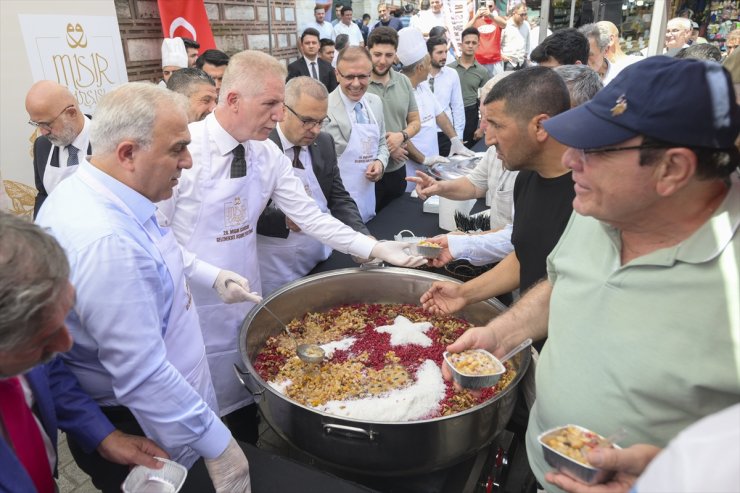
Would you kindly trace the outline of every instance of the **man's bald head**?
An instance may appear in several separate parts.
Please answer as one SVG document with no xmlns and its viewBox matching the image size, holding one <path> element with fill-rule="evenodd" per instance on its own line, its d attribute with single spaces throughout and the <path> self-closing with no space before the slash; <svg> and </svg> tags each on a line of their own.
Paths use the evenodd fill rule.
<svg viewBox="0 0 740 493">
<path fill-rule="evenodd" d="M 54 145 L 65 146 L 71 143 L 82 130 L 84 123 L 84 117 L 74 96 L 65 86 L 53 81 L 44 80 L 35 83 L 28 91 L 25 102 L 25 107 L 31 121 L 36 123 L 40 133 L 48 138 Z"/>
</svg>

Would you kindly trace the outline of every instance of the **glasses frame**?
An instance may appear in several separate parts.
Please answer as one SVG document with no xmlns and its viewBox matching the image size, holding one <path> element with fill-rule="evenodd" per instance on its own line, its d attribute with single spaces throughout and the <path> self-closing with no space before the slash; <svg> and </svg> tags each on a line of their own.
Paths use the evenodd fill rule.
<svg viewBox="0 0 740 493">
<path fill-rule="evenodd" d="M 74 104 L 71 104 L 66 107 L 54 118 L 48 122 L 38 122 L 31 120 L 28 121 L 28 124 L 34 127 L 38 128 L 42 128 L 47 130 L 51 130 L 51 127 L 59 117 L 61 117 L 66 111 L 75 106 Z"/>
<path fill-rule="evenodd" d="M 358 81 L 362 82 L 366 80 L 369 80 L 371 76 L 371 73 L 365 74 L 361 74 L 357 75 L 355 74 L 349 75 L 345 75 L 341 73 L 337 68 L 336 71 L 342 78 L 349 80 L 353 80 L 357 79 Z"/>
<path fill-rule="evenodd" d="M 321 120 L 316 120 L 303 116 L 299 114 L 288 105 L 284 103 L 285 108 L 286 108 L 292 113 L 301 121 L 303 128 L 309 130 L 314 128 L 317 126 L 322 127 L 331 123 L 331 119 L 327 116 Z"/>
</svg>

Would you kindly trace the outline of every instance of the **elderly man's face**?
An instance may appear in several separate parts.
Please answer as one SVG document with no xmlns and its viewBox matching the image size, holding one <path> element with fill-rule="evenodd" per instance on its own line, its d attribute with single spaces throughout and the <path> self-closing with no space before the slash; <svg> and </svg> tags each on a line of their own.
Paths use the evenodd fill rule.
<svg viewBox="0 0 740 493">
<path fill-rule="evenodd" d="M 430 3 L 432 11 L 435 13 L 440 13 L 442 9 L 442 1 L 440 0 L 431 0 L 431 3 Z"/>
<path fill-rule="evenodd" d="M 154 203 L 171 197 L 173 188 L 177 185 L 182 169 L 189 169 L 192 165 L 192 158 L 187 147 L 190 142 L 190 134 L 188 128 L 188 119 L 184 112 L 168 108 L 158 107 L 156 115 L 151 143 L 147 148 L 135 143 L 131 158 L 132 162 L 131 183 L 126 183 Z"/>
<path fill-rule="evenodd" d="M 285 118 L 280 123 L 280 128 L 289 141 L 295 145 L 304 146 L 312 144 L 318 136 L 321 129 L 321 123 L 327 116 L 328 100 L 318 100 L 306 95 L 301 95 L 288 109 L 285 114 Z"/>
<path fill-rule="evenodd" d="M 189 102 L 189 111 L 188 118 L 190 122 L 203 120 L 206 116 L 212 112 L 216 106 L 218 97 L 218 93 L 215 87 L 208 83 L 204 83 L 198 85 L 196 90 L 190 95 Z"/>
<path fill-rule="evenodd" d="M 564 154 L 562 160 L 564 165 L 572 169 L 572 177 L 576 194 L 573 204 L 574 211 L 586 216 L 591 216 L 614 225 L 636 223 L 645 212 L 658 197 L 654 191 L 656 166 L 652 165 L 640 166 L 639 150 L 629 150 L 599 153 L 595 152 L 583 153 L 579 150 L 569 148 Z M 643 139 L 639 136 L 616 145 L 607 147 L 615 148 L 640 145 Z"/>
<path fill-rule="evenodd" d="M 360 57 L 353 61 L 342 60 L 337 64 L 336 73 L 338 82 L 343 93 L 352 101 L 359 101 L 365 93 L 369 84 L 370 73 L 372 68 L 371 62 L 364 57 Z"/>
<path fill-rule="evenodd" d="M 682 48 L 686 44 L 690 36 L 690 30 L 685 29 L 678 21 L 669 21 L 666 28 L 666 49 Z"/>
<path fill-rule="evenodd" d="M 251 94 L 242 87 L 243 91 L 239 94 L 235 103 L 238 107 L 240 122 L 240 136 L 245 134 L 246 138 L 237 140 L 266 140 L 270 133 L 284 117 L 284 99 L 285 85 L 283 77 L 275 74 L 265 74 L 261 88 L 256 94 Z M 249 80 L 244 82 L 249 85 Z"/>
<path fill-rule="evenodd" d="M 76 110 L 74 105 L 65 105 L 62 109 L 57 101 L 54 101 L 50 104 L 32 108 L 26 107 L 31 120 L 38 123 L 38 132 L 42 135 L 46 136 L 53 145 L 64 147 L 72 143 L 79 133 L 73 121 L 72 110 Z"/>
<path fill-rule="evenodd" d="M 604 53 L 600 50 L 596 40 L 592 37 L 588 37 L 589 45 L 589 54 L 588 63 L 589 67 L 598 73 L 601 70 L 604 63 Z"/>
<path fill-rule="evenodd" d="M 67 351 L 71 348 L 73 340 L 65 324 L 65 318 L 73 306 L 75 296 L 73 286 L 67 281 L 66 285 L 56 303 L 49 307 L 48 313 L 37 333 L 30 341 L 19 346 L 10 351 L 0 351 L 0 378 L 7 378 L 24 373 L 37 365 L 48 361 L 58 353 Z"/>
</svg>

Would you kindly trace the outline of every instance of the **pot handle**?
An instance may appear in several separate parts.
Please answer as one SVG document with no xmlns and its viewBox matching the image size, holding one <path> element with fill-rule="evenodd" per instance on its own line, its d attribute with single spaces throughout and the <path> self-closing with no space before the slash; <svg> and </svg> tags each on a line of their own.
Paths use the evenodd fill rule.
<svg viewBox="0 0 740 493">
<path fill-rule="evenodd" d="M 328 435 L 335 434 L 349 438 L 360 438 L 372 441 L 376 440 L 380 433 L 371 430 L 367 430 L 363 428 L 349 426 L 330 423 L 324 423 L 323 425 L 324 433 Z"/>
<path fill-rule="evenodd" d="M 255 400 L 255 402 L 259 402 L 262 398 L 264 392 L 264 388 L 259 385 L 255 380 L 251 373 L 247 371 L 241 369 L 238 365 L 234 364 L 234 369 L 236 377 L 243 386 L 251 393 Z"/>
</svg>

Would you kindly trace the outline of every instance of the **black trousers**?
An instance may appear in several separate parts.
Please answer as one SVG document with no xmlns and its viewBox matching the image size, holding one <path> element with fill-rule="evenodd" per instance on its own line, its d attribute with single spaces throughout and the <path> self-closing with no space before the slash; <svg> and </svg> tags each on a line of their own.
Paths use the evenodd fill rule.
<svg viewBox="0 0 740 493">
<path fill-rule="evenodd" d="M 88 454 L 68 435 L 68 444 L 73 457 L 78 466 L 90 476 L 94 486 L 105 493 L 120 493 L 122 484 L 130 471 L 130 467 L 113 463 L 105 459 L 96 451 Z M 112 407 L 100 407 L 103 412 L 117 429 L 128 434 L 140 436 L 146 436 L 134 416 L 128 408 L 121 406 Z M 181 491 L 187 493 L 205 493 L 214 491 L 204 460 L 200 458 L 190 469 L 185 483 Z M 224 418 L 234 415 L 233 421 L 235 425 L 242 433 L 256 441 L 256 404 L 240 409 Z M 252 433 L 252 423 L 242 421 L 238 427 L 236 420 L 252 416 L 255 429 Z"/>
<path fill-rule="evenodd" d="M 464 129 L 463 140 L 465 142 L 465 146 L 470 149 L 477 143 L 477 139 L 474 139 L 474 134 L 479 124 L 479 104 L 477 101 L 475 105 L 467 106 L 464 108 L 466 121 Z"/>
<path fill-rule="evenodd" d="M 442 132 L 438 132 L 437 135 L 439 151 L 439 155 L 446 157 L 449 156 L 450 151 L 451 147 L 451 142 L 449 138 Z"/>
<path fill-rule="evenodd" d="M 376 213 L 385 207 L 396 198 L 402 196 L 406 188 L 406 171 L 405 165 L 395 171 L 391 172 L 386 172 L 380 180 L 375 184 L 376 206 Z"/>
</svg>

